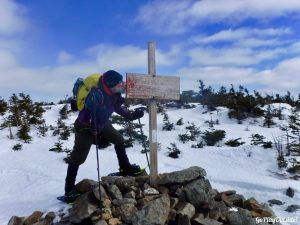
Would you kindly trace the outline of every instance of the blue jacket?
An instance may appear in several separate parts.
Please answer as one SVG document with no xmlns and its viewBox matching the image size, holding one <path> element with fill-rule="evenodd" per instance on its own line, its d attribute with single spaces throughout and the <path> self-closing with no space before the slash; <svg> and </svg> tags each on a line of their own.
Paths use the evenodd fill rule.
<svg viewBox="0 0 300 225">
<path fill-rule="evenodd" d="M 131 114 L 129 110 L 122 105 L 125 100 L 120 94 L 109 94 L 105 89 L 102 77 L 100 77 L 98 87 L 96 88 L 92 88 L 87 97 L 85 101 L 85 105 L 83 110 L 79 112 L 78 119 L 79 121 L 89 127 L 94 131 L 100 132 L 104 126 L 109 120 L 114 111 L 127 119 L 131 119 Z"/>
</svg>

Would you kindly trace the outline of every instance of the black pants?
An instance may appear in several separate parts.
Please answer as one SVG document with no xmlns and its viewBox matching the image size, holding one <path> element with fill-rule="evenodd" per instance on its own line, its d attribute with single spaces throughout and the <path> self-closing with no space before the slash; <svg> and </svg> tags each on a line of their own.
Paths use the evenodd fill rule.
<svg viewBox="0 0 300 225">
<path fill-rule="evenodd" d="M 96 144 L 96 140 L 99 144 L 102 140 L 114 144 L 117 156 L 118 156 L 119 164 L 120 166 L 125 163 L 127 163 L 128 159 L 125 150 L 124 138 L 112 125 L 110 122 L 107 123 L 97 137 L 97 141 L 94 134 L 82 124 L 76 120 L 75 123 L 75 140 L 73 150 L 71 153 L 69 162 L 73 164 L 80 165 L 84 163 L 86 159 L 91 148 L 92 144 Z"/>
<path fill-rule="evenodd" d="M 68 161 L 68 167 L 65 186 L 65 192 L 66 194 L 70 191 L 75 187 L 75 182 L 78 170 L 80 165 L 84 163 L 89 153 L 92 144 L 98 144 L 102 141 L 108 142 L 114 144 L 120 168 L 127 168 L 130 164 L 125 150 L 125 146 L 123 136 L 114 128 L 110 122 L 107 123 L 97 137 L 91 132 L 89 128 L 85 126 L 77 120 L 76 120 L 74 125 L 75 129 L 75 138 L 73 150 Z"/>
</svg>

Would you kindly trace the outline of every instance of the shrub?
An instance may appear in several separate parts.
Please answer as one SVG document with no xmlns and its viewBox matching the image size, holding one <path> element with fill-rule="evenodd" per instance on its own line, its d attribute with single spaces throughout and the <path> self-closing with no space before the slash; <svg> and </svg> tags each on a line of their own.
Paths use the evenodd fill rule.
<svg viewBox="0 0 300 225">
<path fill-rule="evenodd" d="M 203 140 L 205 141 L 208 146 L 213 146 L 218 142 L 225 138 L 226 132 L 223 130 L 218 130 L 210 131 L 206 130 L 202 136 Z"/>
<path fill-rule="evenodd" d="M 19 143 L 17 143 L 17 144 L 12 147 L 12 148 L 14 151 L 18 151 L 22 150 L 23 145 Z"/>
<path fill-rule="evenodd" d="M 272 144 L 274 144 L 270 141 L 266 142 L 263 142 L 262 147 L 263 145 L 263 148 L 267 149 L 268 148 L 272 148 Z"/>
<path fill-rule="evenodd" d="M 245 142 L 242 142 L 238 141 L 242 139 L 241 138 L 238 138 L 236 139 L 227 140 L 229 141 L 225 142 L 225 146 L 226 145 L 233 147 L 237 147 L 241 145 L 245 144 Z"/>
<path fill-rule="evenodd" d="M 180 134 L 178 135 L 179 139 L 182 143 L 186 143 L 187 142 L 190 140 L 190 136 L 186 133 L 187 134 Z"/>
<path fill-rule="evenodd" d="M 178 158 L 180 153 L 182 152 L 178 149 L 178 148 L 175 143 L 170 143 L 171 145 L 171 147 L 167 147 L 167 148 L 169 151 L 168 156 L 172 158 Z"/>
<path fill-rule="evenodd" d="M 200 141 L 196 144 L 194 144 L 190 147 L 195 148 L 203 148 L 204 146 L 204 145 L 203 141 Z"/>
<path fill-rule="evenodd" d="M 176 123 L 176 125 L 180 126 L 183 125 L 183 118 L 180 118 Z"/>
<path fill-rule="evenodd" d="M 263 135 L 257 134 L 252 134 L 250 138 L 251 138 L 251 145 L 260 145 L 264 143 L 264 141 L 265 137 Z"/>
<path fill-rule="evenodd" d="M 287 162 L 284 157 L 283 155 L 279 155 L 277 158 L 277 163 L 279 168 L 286 168 L 287 166 Z"/>
<path fill-rule="evenodd" d="M 173 130 L 174 128 L 174 124 L 169 121 L 169 117 L 165 111 L 163 114 L 164 115 L 163 120 L 163 125 L 162 130 L 169 131 Z"/>
</svg>

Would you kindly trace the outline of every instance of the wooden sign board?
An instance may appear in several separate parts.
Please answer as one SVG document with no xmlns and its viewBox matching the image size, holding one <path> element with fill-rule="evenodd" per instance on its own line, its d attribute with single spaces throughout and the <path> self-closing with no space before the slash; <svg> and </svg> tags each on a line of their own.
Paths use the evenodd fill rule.
<svg viewBox="0 0 300 225">
<path fill-rule="evenodd" d="M 154 76 L 138 74 L 131 74 L 127 73 L 126 80 L 126 98 L 145 99 L 170 100 L 180 100 L 180 78 L 173 76 Z"/>
</svg>

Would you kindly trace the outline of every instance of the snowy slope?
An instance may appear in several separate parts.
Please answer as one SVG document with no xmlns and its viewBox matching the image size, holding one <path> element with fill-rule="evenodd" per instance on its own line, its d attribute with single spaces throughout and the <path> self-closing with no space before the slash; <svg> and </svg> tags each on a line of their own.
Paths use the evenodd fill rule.
<svg viewBox="0 0 300 225">
<path fill-rule="evenodd" d="M 172 109 L 166 110 L 172 123 L 183 117 L 184 125 L 178 126 L 172 131 L 162 131 L 162 115 L 158 114 L 158 141 L 161 145 L 158 155 L 159 173 L 183 169 L 195 165 L 204 168 L 207 172 L 207 176 L 213 187 L 220 191 L 235 190 L 247 198 L 254 197 L 260 202 L 264 203 L 273 198 L 286 202 L 283 206 L 273 206 L 276 215 L 282 217 L 297 217 L 300 225 L 300 211 L 289 213 L 284 211 L 290 204 L 300 204 L 300 181 L 292 180 L 278 174 L 284 173 L 278 169 L 276 161 L 277 153 L 275 149 L 264 149 L 260 147 L 250 145 L 250 138 L 251 134 L 259 133 L 265 136 L 267 141 L 272 141 L 274 136 L 278 136 L 282 134 L 278 127 L 268 128 L 262 127 L 262 119 L 249 119 L 238 125 L 235 120 L 227 119 L 227 109 L 221 108 L 212 113 L 204 113 L 206 109 L 198 105 L 192 109 Z M 44 212 L 53 211 L 65 211 L 69 207 L 57 201 L 56 197 L 63 193 L 67 165 L 62 161 L 66 154 L 47 151 L 57 142 L 57 138 L 48 133 L 47 137 L 38 137 L 34 131 L 30 134 L 34 137 L 32 143 L 23 145 L 23 151 L 14 152 L 11 147 L 20 141 L 7 139 L 9 133 L 7 129 L 0 131 L 1 148 L 0 153 L 0 224 L 6 224 L 12 215 L 27 216 L 37 209 Z M 196 149 L 189 147 L 197 142 L 180 143 L 177 135 L 185 133 L 186 122 L 195 123 L 203 132 L 208 128 L 208 124 L 204 122 L 211 119 L 220 121 L 220 125 L 215 125 L 214 129 L 222 129 L 226 131 L 226 140 L 239 137 L 247 143 L 237 148 L 223 146 L 219 147 L 207 147 L 200 149 Z M 100 172 L 102 176 L 118 169 L 117 160 L 112 145 L 104 150 L 100 150 Z M 95 147 L 93 146 L 85 164 L 80 167 L 77 181 L 86 178 L 97 180 L 97 171 Z M 147 166 L 145 155 L 140 153 L 142 147 L 137 144 L 132 148 L 127 149 L 128 155 L 132 163 L 136 163 L 142 166 Z M 47 125 L 55 125 L 61 105 L 51 107 L 44 115 Z M 171 142 L 175 143 L 182 152 L 179 159 L 173 159 L 167 156 L 167 149 Z M 288 187 L 294 188 L 296 192 L 294 198 L 286 197 L 285 192 Z M 145 124 L 144 131 L 148 135 L 148 115 L 146 114 L 140 121 Z M 72 134 L 70 139 L 63 146 L 72 149 L 74 138 Z M 77 114 L 72 114 L 68 120 L 69 125 L 74 122 Z M 286 121 L 276 121 L 281 124 Z M 288 114 L 288 105 L 287 110 L 283 112 Z"/>
</svg>

